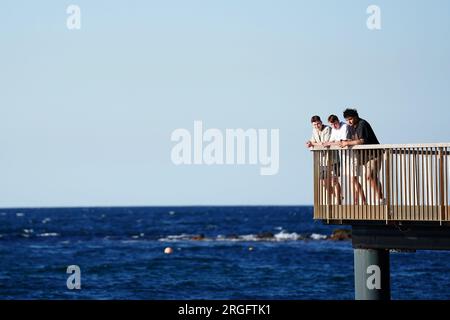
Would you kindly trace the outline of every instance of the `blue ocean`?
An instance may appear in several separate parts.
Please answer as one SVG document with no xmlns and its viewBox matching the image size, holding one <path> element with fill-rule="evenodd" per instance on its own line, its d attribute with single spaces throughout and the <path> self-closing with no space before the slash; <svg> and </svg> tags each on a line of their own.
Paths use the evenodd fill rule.
<svg viewBox="0 0 450 320">
<path fill-rule="evenodd" d="M 329 237 L 337 226 L 327 226 L 312 219 L 313 208 L 308 206 L 259 206 L 231 207 L 153 207 L 0 209 L 0 299 L 354 299 L 353 252 L 350 240 L 332 241 Z M 393 299 L 450 299 L 450 253 L 443 251 L 418 251 L 414 253 L 391 253 L 391 282 Z M 69 290 L 66 284 L 69 275 L 66 268 L 71 265 L 78 265 L 81 271 L 81 289 Z"/>
</svg>

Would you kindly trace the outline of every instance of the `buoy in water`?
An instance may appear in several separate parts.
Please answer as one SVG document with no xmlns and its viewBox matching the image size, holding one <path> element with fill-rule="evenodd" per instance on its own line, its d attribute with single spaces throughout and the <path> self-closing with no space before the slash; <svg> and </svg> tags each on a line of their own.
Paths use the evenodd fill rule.
<svg viewBox="0 0 450 320">
<path fill-rule="evenodd" d="M 164 253 L 166 254 L 170 254 L 173 253 L 173 249 L 171 247 L 167 247 L 164 249 Z"/>
</svg>

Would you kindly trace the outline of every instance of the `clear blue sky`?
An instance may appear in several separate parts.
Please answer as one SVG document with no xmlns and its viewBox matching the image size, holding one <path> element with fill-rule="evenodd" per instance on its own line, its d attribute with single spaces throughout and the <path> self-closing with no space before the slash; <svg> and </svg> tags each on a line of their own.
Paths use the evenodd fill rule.
<svg viewBox="0 0 450 320">
<path fill-rule="evenodd" d="M 304 147 L 304 141 L 311 135 L 310 116 L 317 113 L 325 119 L 331 113 L 341 114 L 346 106 L 357 106 L 361 116 L 370 122 L 382 143 L 449 142 L 450 128 L 446 121 L 450 114 L 450 2 L 446 0 L 426 1 L 249 0 L 93 1 L 35 1 L 1 0 L 0 9 L 0 207 L 134 205 L 153 205 L 312 204 L 312 157 Z M 194 120 L 202 120 L 205 128 L 280 128 L 280 169 L 276 176 L 261 176 L 256 166 L 176 166 L 171 162 L 170 153 L 174 143 L 170 141 L 170 133 L 177 128 L 192 129 Z M 381 31 L 371 31 L 366 28 L 366 9 L 371 3 L 381 7 Z M 66 27 L 66 8 L 70 3 L 81 7 L 81 30 L 69 31 Z"/>
</svg>

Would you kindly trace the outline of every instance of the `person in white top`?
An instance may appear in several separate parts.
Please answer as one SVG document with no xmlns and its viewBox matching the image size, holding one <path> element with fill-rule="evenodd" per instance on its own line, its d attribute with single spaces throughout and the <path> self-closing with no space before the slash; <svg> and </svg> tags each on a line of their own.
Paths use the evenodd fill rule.
<svg viewBox="0 0 450 320">
<path fill-rule="evenodd" d="M 335 115 L 330 115 L 328 119 L 329 125 L 330 123 L 331 131 L 330 142 L 338 142 L 343 141 L 348 139 L 348 127 L 346 123 L 339 121 L 338 117 Z"/>
<path fill-rule="evenodd" d="M 337 116 L 332 114 L 328 117 L 328 121 L 330 125 L 331 129 L 331 133 L 329 141 L 325 146 L 338 146 L 340 142 L 348 139 L 348 126 L 344 122 L 340 122 Z M 339 180 L 341 173 L 341 163 L 338 151 L 332 151 L 332 165 L 333 171 L 332 182 L 332 186 L 334 190 L 334 194 L 338 205 L 342 204 L 342 200 L 341 187 Z"/>
</svg>

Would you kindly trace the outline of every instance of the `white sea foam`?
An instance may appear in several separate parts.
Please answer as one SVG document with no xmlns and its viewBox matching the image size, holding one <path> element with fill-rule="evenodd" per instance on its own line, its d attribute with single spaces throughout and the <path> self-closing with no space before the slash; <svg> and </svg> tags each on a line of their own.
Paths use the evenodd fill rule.
<svg viewBox="0 0 450 320">
<path fill-rule="evenodd" d="M 24 215 L 24 213 L 19 212 L 15 214 L 17 215 L 15 216 L 19 217 L 23 217 Z"/>
<path fill-rule="evenodd" d="M 169 235 L 166 237 L 158 239 L 158 241 L 177 241 L 184 240 L 188 240 L 193 236 L 186 234 L 183 234 L 179 235 Z"/>
<path fill-rule="evenodd" d="M 246 241 L 255 241 L 260 240 L 256 237 L 258 236 L 254 234 L 250 234 L 246 235 L 243 235 L 239 236 L 237 240 Z"/>
<path fill-rule="evenodd" d="M 49 232 L 51 233 L 43 233 L 36 235 L 39 237 L 55 237 L 59 236 L 59 234 L 54 232 Z"/>
<path fill-rule="evenodd" d="M 300 238 L 300 235 L 294 232 L 292 233 L 288 233 L 284 231 L 282 231 L 274 235 L 274 238 L 278 241 L 299 240 L 298 239 Z"/>
<path fill-rule="evenodd" d="M 314 233 L 310 235 L 310 238 L 314 240 L 320 240 L 327 239 L 327 236 L 325 235 Z"/>
<path fill-rule="evenodd" d="M 275 234 L 269 233 L 252 234 L 232 235 L 227 236 L 223 235 L 218 235 L 214 238 L 209 238 L 198 235 L 187 234 L 173 235 L 169 235 L 165 237 L 158 239 L 158 241 L 190 241 L 194 240 L 209 241 L 219 241 L 240 242 L 238 241 L 246 242 L 255 241 L 263 242 L 272 241 L 276 242 L 304 240 L 306 237 L 299 234 L 295 232 L 290 233 L 283 230 Z M 323 240 L 329 238 L 325 235 L 314 233 L 309 236 L 309 239 L 316 240 Z"/>
</svg>

